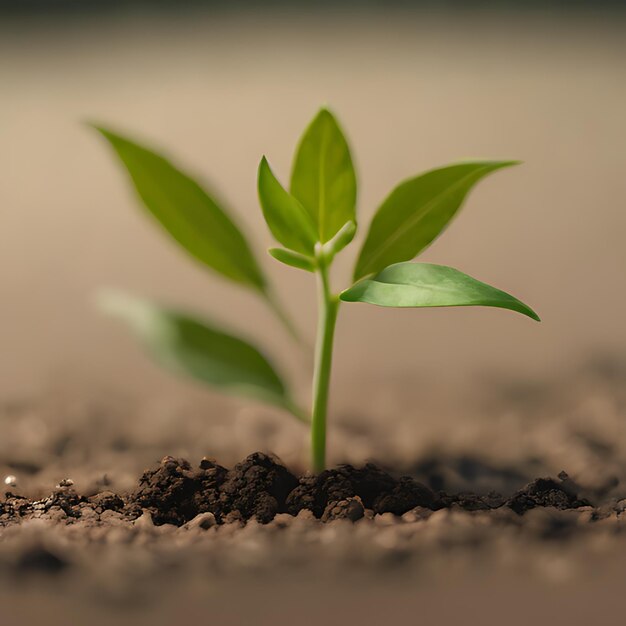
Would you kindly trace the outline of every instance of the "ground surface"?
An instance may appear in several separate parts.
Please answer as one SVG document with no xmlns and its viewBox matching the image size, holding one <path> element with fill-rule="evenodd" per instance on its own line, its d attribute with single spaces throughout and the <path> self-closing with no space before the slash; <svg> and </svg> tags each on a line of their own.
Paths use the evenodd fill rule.
<svg viewBox="0 0 626 626">
<path fill-rule="evenodd" d="M 93 619 L 173 620 L 181 602 L 199 616 L 208 609 L 225 624 L 299 619 L 305 624 L 327 619 L 329 610 L 339 621 L 355 615 L 363 623 L 386 616 L 407 618 L 414 610 L 438 620 L 454 619 L 455 611 L 484 611 L 483 624 L 515 606 L 509 623 L 552 611 L 576 625 L 593 615 L 583 598 L 605 596 L 623 573 L 623 558 L 626 554 L 626 516 L 622 516 L 626 496 L 625 363 L 606 358 L 520 393 L 501 384 L 488 407 L 479 397 L 464 407 L 472 426 L 460 441 L 448 436 L 429 458 L 414 445 L 413 456 L 400 446 L 394 455 L 394 425 L 401 429 L 402 417 L 390 415 L 383 434 L 365 419 L 359 453 L 422 483 L 425 491 L 408 490 L 418 499 L 395 513 L 386 512 L 390 499 L 374 501 L 362 492 L 365 507 L 324 507 L 308 511 L 267 515 L 267 500 L 256 510 L 243 477 L 251 467 L 262 492 L 294 506 L 295 478 L 275 472 L 273 461 L 261 456 L 244 466 L 244 473 L 217 474 L 212 462 L 189 468 L 170 458 L 159 464 L 160 453 L 168 444 L 176 454 L 184 447 L 175 434 L 178 422 L 172 418 L 149 442 L 132 433 L 148 432 L 150 416 L 119 401 L 77 401 L 60 396 L 2 406 L 4 475 L 13 474 L 18 485 L 6 489 L 31 499 L 5 498 L 0 537 L 0 572 L 3 592 L 11 601 L 8 615 L 17 625 L 38 612 L 37 597 L 60 616 L 92 614 Z M 246 414 L 207 417 L 210 407 L 187 407 L 184 434 L 186 453 L 212 452 L 208 443 L 229 419 L 237 436 L 223 465 L 236 461 L 234 450 L 294 435 L 278 416 Z M 530 504 L 526 493 L 504 504 L 489 492 L 497 491 L 509 497 L 535 476 L 556 476 L 561 469 L 570 473 Z M 205 505 L 223 513 L 199 515 L 189 504 L 195 496 L 181 481 L 165 494 L 163 476 L 201 476 Z M 349 416 L 337 416 L 335 456 L 349 461 L 354 422 Z M 486 497 L 436 503 L 430 495 L 440 492 L 472 492 Z M 221 505 L 210 500 L 216 479 L 226 485 Z M 102 491 L 130 494 L 125 503 Z M 153 466 L 140 485 L 137 478 L 146 467 Z M 483 606 L 485 589 L 491 589 L 488 607 Z M 25 442 L 24 429 L 39 439 Z M 106 476 L 95 471 L 103 466 L 111 469 Z M 125 419 L 126 411 L 135 411 L 133 421 Z M 234 507 L 244 514 L 227 515 Z M 40 419 L 47 428 L 34 428 Z M 454 593 L 453 606 L 445 598 Z M 74 490 L 86 497 L 77 501 Z"/>
</svg>

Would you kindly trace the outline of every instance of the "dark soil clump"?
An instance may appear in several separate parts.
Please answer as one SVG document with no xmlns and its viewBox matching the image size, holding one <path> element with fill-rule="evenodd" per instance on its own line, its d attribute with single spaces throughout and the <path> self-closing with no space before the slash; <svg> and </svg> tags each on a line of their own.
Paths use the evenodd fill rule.
<svg viewBox="0 0 626 626">
<path fill-rule="evenodd" d="M 568 475 L 562 472 L 559 481 L 551 478 L 539 478 L 530 483 L 513 495 L 506 503 L 512 510 L 521 515 L 527 511 L 536 507 L 553 507 L 561 510 L 572 509 L 590 505 L 590 502 L 584 499 L 579 499 L 578 495 L 570 488 Z"/>
<path fill-rule="evenodd" d="M 102 513 L 103 511 L 110 510 L 118 512 L 124 508 L 124 502 L 122 498 L 116 494 L 110 491 L 104 491 L 88 498 L 89 503 L 97 513 Z"/>
<path fill-rule="evenodd" d="M 193 469 L 185 459 L 177 459 L 168 456 L 164 458 L 156 469 L 146 471 L 141 478 L 139 488 L 129 497 L 129 505 L 139 515 L 142 509 L 151 512 L 154 523 L 158 525 L 168 523 L 180 526 L 191 520 L 200 513 L 211 512 L 220 520 L 223 512 L 220 496 L 220 488 L 226 478 L 227 469 L 207 459 L 203 460 L 198 469 Z"/>
<path fill-rule="evenodd" d="M 154 523 L 158 525 L 168 523 L 179 526 L 186 523 L 200 513 L 212 512 L 218 522 L 237 519 L 245 520 L 255 517 L 260 523 L 269 523 L 277 513 L 285 512 L 285 503 L 287 496 L 299 482 L 275 457 L 260 453 L 254 453 L 238 464 L 230 471 L 208 459 L 203 460 L 198 469 L 193 469 L 186 460 L 166 457 L 156 469 L 145 472 L 140 481 L 140 486 L 130 497 L 130 506 L 135 508 L 138 515 L 142 509 L 151 512 Z"/>
<path fill-rule="evenodd" d="M 300 479 L 298 486 L 287 497 L 287 511 L 295 516 L 303 509 L 310 509 L 316 517 L 321 518 L 328 506 L 357 496 L 365 508 L 370 509 L 377 513 L 389 512 L 400 515 L 418 506 L 436 508 L 437 497 L 431 490 L 408 477 L 404 477 L 398 480 L 371 463 L 360 469 L 345 464 L 335 469 L 327 470 L 316 476 L 306 476 Z"/>
<path fill-rule="evenodd" d="M 537 507 L 550 507 L 561 510 L 590 506 L 589 501 L 578 496 L 579 486 L 562 471 L 558 479 L 542 478 L 533 481 L 507 499 L 495 493 L 480 495 L 473 493 L 448 494 L 442 491 L 437 493 L 408 476 L 396 478 L 373 464 L 358 468 L 348 465 L 297 478 L 274 456 L 256 452 L 229 470 L 210 459 L 203 459 L 196 469 L 185 460 L 166 456 L 157 467 L 144 472 L 135 491 L 124 498 L 107 490 L 87 498 L 76 494 L 70 481 L 61 484 L 46 499 L 35 501 L 8 492 L 0 505 L 0 524 L 14 523 L 27 518 L 38 517 L 70 521 L 89 518 L 100 524 L 112 519 L 135 520 L 147 512 L 154 525 L 170 524 L 182 527 L 197 518 L 194 523 L 204 528 L 229 523 L 242 524 L 251 519 L 267 525 L 277 514 L 286 513 L 296 517 L 303 510 L 324 522 L 340 519 L 356 521 L 364 517 L 387 514 L 401 516 L 410 511 L 428 512 L 446 508 L 474 511 L 487 511 L 508 507 L 520 516 Z"/>
<path fill-rule="evenodd" d="M 272 520 L 277 513 L 286 512 L 286 498 L 298 484 L 297 478 L 275 457 L 261 453 L 254 453 L 238 464 L 227 475 L 226 479 L 220 487 L 220 502 L 224 510 L 231 512 L 235 511 L 239 512 L 243 519 L 255 518 L 262 523 L 267 523 Z"/>
</svg>

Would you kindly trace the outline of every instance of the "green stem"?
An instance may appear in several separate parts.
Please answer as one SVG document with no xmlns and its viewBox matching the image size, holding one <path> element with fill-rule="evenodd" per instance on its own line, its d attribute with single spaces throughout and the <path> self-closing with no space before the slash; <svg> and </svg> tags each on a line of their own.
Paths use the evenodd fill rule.
<svg viewBox="0 0 626 626">
<path fill-rule="evenodd" d="M 333 347 L 334 334 L 339 304 L 338 296 L 333 296 L 330 290 L 328 270 L 324 262 L 320 262 L 317 275 L 319 293 L 318 316 L 318 326 L 315 351 L 313 386 L 313 397 L 311 431 L 311 444 L 313 472 L 320 472 L 325 469 L 326 457 L 326 422 Z"/>
</svg>

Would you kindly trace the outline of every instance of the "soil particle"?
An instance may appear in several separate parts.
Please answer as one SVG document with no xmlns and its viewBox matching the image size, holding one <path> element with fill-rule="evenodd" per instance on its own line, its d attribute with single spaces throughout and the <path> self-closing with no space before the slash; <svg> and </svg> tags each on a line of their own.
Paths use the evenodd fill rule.
<svg viewBox="0 0 626 626">
<path fill-rule="evenodd" d="M 338 519 L 347 519 L 354 522 L 364 517 L 364 507 L 362 501 L 357 495 L 337 502 L 332 502 L 328 504 L 321 518 L 324 523 Z"/>
<path fill-rule="evenodd" d="M 143 508 L 151 513 L 155 524 L 159 525 L 168 523 L 180 526 L 188 522 L 201 513 L 210 512 L 221 519 L 222 509 L 219 490 L 226 477 L 227 469 L 205 458 L 198 469 L 193 469 L 187 461 L 166 456 L 156 469 L 146 471 L 141 477 L 139 487 L 129 498 L 129 505 L 139 516 Z"/>
<path fill-rule="evenodd" d="M 261 453 L 254 453 L 235 466 L 228 474 L 220 489 L 220 501 L 224 510 L 239 512 L 244 520 L 253 518 L 262 523 L 269 523 L 277 513 L 285 512 L 287 495 L 298 485 L 298 480 L 276 457 Z"/>
<path fill-rule="evenodd" d="M 56 490 L 48 497 L 42 500 L 32 501 L 24 497 L 8 492 L 1 511 L 3 518 L 16 519 L 28 517 L 29 515 L 40 516 L 45 515 L 57 519 L 61 517 L 79 518 L 81 514 L 80 509 L 81 503 L 85 502 L 85 498 L 78 495 L 72 488 L 62 488 Z"/>
<path fill-rule="evenodd" d="M 106 510 L 120 511 L 124 506 L 124 502 L 120 496 L 110 491 L 104 491 L 88 498 L 88 500 L 92 508 L 99 514 Z"/>
<path fill-rule="evenodd" d="M 287 510 L 295 516 L 302 509 L 311 509 L 316 517 L 321 518 L 330 502 L 338 502 L 358 496 L 365 508 L 371 509 L 376 513 L 392 512 L 396 515 L 400 515 L 418 506 L 433 508 L 436 504 L 436 496 L 431 490 L 407 477 L 397 480 L 387 473 L 372 464 L 368 464 L 363 468 L 355 468 L 350 465 L 343 465 L 335 469 L 327 470 L 316 476 L 306 476 L 300 479 L 299 485 L 287 497 Z"/>
<path fill-rule="evenodd" d="M 389 526 L 394 525 L 398 522 L 398 518 L 389 512 L 379 514 L 374 517 L 374 521 L 376 525 L 381 526 Z"/>
<path fill-rule="evenodd" d="M 418 506 L 411 510 L 404 513 L 401 517 L 402 520 L 407 523 L 413 523 L 424 520 L 428 519 L 432 515 L 433 511 L 427 508 Z"/>
<path fill-rule="evenodd" d="M 27 514 L 32 508 L 32 503 L 24 497 L 7 491 L 5 500 L 2 506 L 2 511 L 3 517 L 5 516 L 11 518 L 18 518 Z"/>
<path fill-rule="evenodd" d="M 80 515 L 78 505 L 85 499 L 77 494 L 75 490 L 69 487 L 61 487 L 53 492 L 44 502 L 45 510 L 47 511 L 54 507 L 58 507 L 63 510 L 68 517 L 79 517 Z"/>
<path fill-rule="evenodd" d="M 13 488 L 17 486 L 17 477 L 14 475 L 7 475 L 4 480 L 4 484 L 9 487 Z"/>
<path fill-rule="evenodd" d="M 198 515 L 190 521 L 185 524 L 183 528 L 189 530 L 199 529 L 202 530 L 207 530 L 212 527 L 218 525 L 214 514 L 210 512 L 206 512 Z"/>
<path fill-rule="evenodd" d="M 149 530 L 155 527 L 154 525 L 151 513 L 148 511 L 144 511 L 144 513 L 133 522 L 134 527 L 144 530 Z"/>
<path fill-rule="evenodd" d="M 571 490 L 567 475 L 562 471 L 559 481 L 551 478 L 539 478 L 530 483 L 517 492 L 505 504 L 520 515 L 536 507 L 551 507 L 562 510 L 573 509 L 591 505 L 586 499 L 579 499 L 577 494 Z"/>
</svg>

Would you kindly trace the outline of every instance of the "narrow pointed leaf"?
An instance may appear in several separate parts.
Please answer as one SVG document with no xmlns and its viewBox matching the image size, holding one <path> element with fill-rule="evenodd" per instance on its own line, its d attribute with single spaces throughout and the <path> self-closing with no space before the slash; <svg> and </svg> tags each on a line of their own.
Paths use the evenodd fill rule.
<svg viewBox="0 0 626 626">
<path fill-rule="evenodd" d="M 279 248 L 271 248 L 267 251 L 273 258 L 284 264 L 292 267 L 310 272 L 315 272 L 315 265 L 313 259 L 292 251 Z"/>
<path fill-rule="evenodd" d="M 445 228 L 458 211 L 471 188 L 482 178 L 494 171 L 518 163 L 514 161 L 482 161 L 461 163 L 433 170 L 404 182 L 394 189 L 376 212 L 355 267 L 354 280 L 377 272 L 394 263 L 411 260 L 424 250 Z"/>
<path fill-rule="evenodd" d="M 191 377 L 228 393 L 249 397 L 276 405 L 295 413 L 294 406 L 283 382 L 271 364 L 254 346 L 207 323 L 187 314 L 160 307 L 139 298 L 115 291 L 106 291 L 99 295 L 98 303 L 104 311 L 119 318 L 128 324 L 157 363 L 168 369 Z"/>
<path fill-rule="evenodd" d="M 313 254 L 315 244 L 317 240 L 314 224 L 309 215 L 297 200 L 283 188 L 272 172 L 264 156 L 259 166 L 258 177 L 258 189 L 259 197 L 265 219 L 275 239 L 289 249 L 305 254 Z"/>
<path fill-rule="evenodd" d="M 323 243 L 329 241 L 348 220 L 356 221 L 356 177 L 348 144 L 334 116 L 326 109 L 321 109 L 303 135 L 294 158 L 291 180 L 291 192 L 310 214 L 316 224 L 319 240 Z"/>
<path fill-rule="evenodd" d="M 388 267 L 371 279 L 362 280 L 340 294 L 340 299 L 347 302 L 362 302 L 385 307 L 439 307 L 462 306 L 485 306 L 503 308 L 519 312 L 539 322 L 539 316 L 528 306 L 516 298 L 498 289 L 477 280 L 451 267 L 422 263 L 399 263 Z"/>
<path fill-rule="evenodd" d="M 144 205 L 168 233 L 191 255 L 216 272 L 231 280 L 262 292 L 266 291 L 266 281 L 246 239 L 233 221 L 211 196 L 195 181 L 158 154 L 104 128 L 96 128 L 109 142 L 127 169 L 136 190 Z"/>
</svg>

